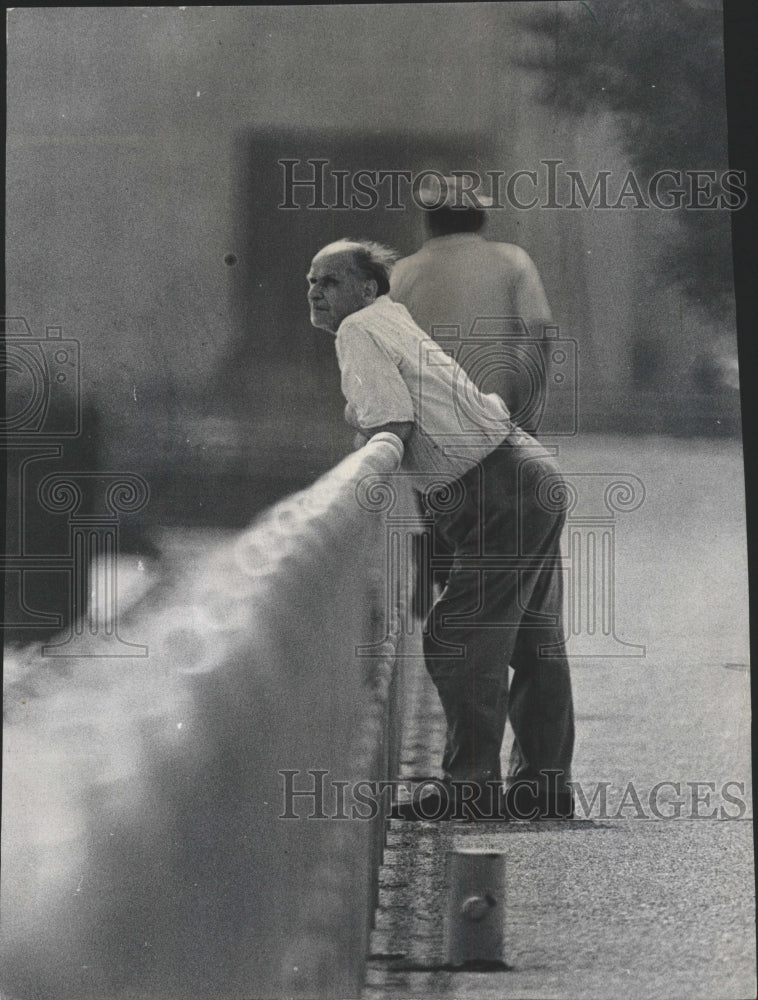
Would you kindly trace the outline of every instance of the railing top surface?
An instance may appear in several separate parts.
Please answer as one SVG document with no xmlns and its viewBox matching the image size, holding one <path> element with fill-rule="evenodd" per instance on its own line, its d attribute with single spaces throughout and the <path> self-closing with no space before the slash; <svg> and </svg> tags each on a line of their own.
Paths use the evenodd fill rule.
<svg viewBox="0 0 758 1000">
<path fill-rule="evenodd" d="M 266 539 L 270 545 L 284 538 L 291 539 L 311 529 L 322 519 L 329 519 L 337 513 L 344 517 L 349 513 L 345 506 L 346 495 L 355 495 L 356 487 L 366 476 L 389 474 L 399 469 L 404 453 L 404 447 L 400 438 L 390 432 L 383 432 L 371 438 L 365 446 L 349 455 L 315 481 L 312 485 L 275 503 L 258 517 L 243 534 L 247 542 Z"/>
<path fill-rule="evenodd" d="M 147 597 L 132 608 L 124 625 L 151 648 L 150 659 L 131 661 L 130 675 L 147 683 L 153 675 L 156 658 L 174 664 L 171 646 L 179 632 L 191 654 L 192 668 L 178 668 L 178 674 L 207 673 L 231 655 L 230 651 L 250 642 L 250 635 L 263 637 L 276 628 L 285 592 L 291 602 L 293 586 L 315 585 L 327 562 L 351 552 L 355 558 L 364 558 L 367 519 L 373 520 L 380 532 L 382 527 L 373 510 L 361 504 L 357 489 L 362 480 L 380 478 L 397 470 L 403 457 L 403 442 L 393 434 L 383 433 L 372 438 L 364 447 L 346 457 L 309 487 L 274 504 L 244 531 L 202 553 L 191 563 L 182 564 L 179 581 L 170 579 L 151 590 Z M 16 681 L 32 685 L 39 694 L 60 682 L 68 686 L 63 674 L 51 669 L 51 661 L 31 647 L 19 653 L 16 664 L 4 677 L 5 692 Z M 105 684 L 109 659 L 101 660 L 95 643 L 91 652 L 86 650 L 74 660 L 77 676 L 86 674 Z M 382 572 L 381 564 L 364 566 L 364 571 Z M 407 486 L 409 513 L 414 506 Z M 213 643 L 202 642 L 209 635 L 213 635 Z"/>
</svg>

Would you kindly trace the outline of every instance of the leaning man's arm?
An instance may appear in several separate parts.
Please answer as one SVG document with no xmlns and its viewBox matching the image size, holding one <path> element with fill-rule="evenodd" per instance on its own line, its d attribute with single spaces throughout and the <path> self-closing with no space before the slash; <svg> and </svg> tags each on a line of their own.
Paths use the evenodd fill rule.
<svg viewBox="0 0 758 1000">
<path fill-rule="evenodd" d="M 382 432 L 386 432 L 393 433 L 404 442 L 407 440 L 413 428 L 413 422 L 408 421 L 396 422 L 390 422 L 383 425 L 367 429 L 361 428 L 355 423 L 347 419 L 348 424 L 353 427 L 356 431 L 353 441 L 353 450 L 357 450 L 363 447 L 371 437 Z"/>
<path fill-rule="evenodd" d="M 414 425 L 412 421 L 394 421 L 369 428 L 362 427 L 359 422 L 355 406 L 350 401 L 345 405 L 344 416 L 345 422 L 357 432 L 353 444 L 355 450 L 361 447 L 373 436 L 382 432 L 387 432 L 395 434 L 404 442 L 408 439 Z"/>
<path fill-rule="evenodd" d="M 356 437 L 356 442 L 359 435 L 367 440 L 378 433 L 387 432 L 394 434 L 404 442 L 406 442 L 412 431 L 414 424 L 410 421 L 402 421 L 400 422 L 390 422 L 380 426 L 371 428 L 360 428 Z"/>
<path fill-rule="evenodd" d="M 341 370 L 341 387 L 347 403 L 344 413 L 345 422 L 366 439 L 382 432 L 391 432 L 405 442 L 413 430 L 415 417 L 413 401 L 397 367 L 387 353 L 379 347 L 370 334 L 359 326 L 351 324 L 349 317 L 340 328 L 337 340 L 337 354 Z M 357 436 L 353 447 L 360 447 Z"/>
</svg>

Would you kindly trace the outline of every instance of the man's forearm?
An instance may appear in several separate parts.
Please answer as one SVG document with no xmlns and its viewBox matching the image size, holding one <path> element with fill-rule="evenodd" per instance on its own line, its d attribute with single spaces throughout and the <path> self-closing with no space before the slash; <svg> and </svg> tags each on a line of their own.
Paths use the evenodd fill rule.
<svg viewBox="0 0 758 1000">
<path fill-rule="evenodd" d="M 352 404 L 348 402 L 345 407 L 344 416 L 345 422 L 367 440 L 378 433 L 385 432 L 393 433 L 403 441 L 407 440 L 413 428 L 413 422 L 408 421 L 398 422 L 391 422 L 371 428 L 364 428 L 359 424 L 356 412 Z M 357 434 L 354 443 L 354 448 L 359 447 Z"/>
<path fill-rule="evenodd" d="M 345 407 L 344 412 L 344 419 L 347 424 L 354 429 L 362 433 L 353 404 L 348 402 Z"/>
<path fill-rule="evenodd" d="M 360 428 L 359 433 L 368 439 L 377 434 L 384 432 L 392 433 L 398 437 L 404 442 L 408 439 L 413 428 L 413 422 L 390 422 L 380 426 L 371 428 Z"/>
</svg>

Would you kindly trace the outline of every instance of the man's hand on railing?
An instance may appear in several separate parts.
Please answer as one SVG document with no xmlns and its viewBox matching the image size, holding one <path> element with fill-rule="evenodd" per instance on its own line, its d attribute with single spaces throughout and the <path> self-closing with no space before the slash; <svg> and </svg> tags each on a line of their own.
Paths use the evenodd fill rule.
<svg viewBox="0 0 758 1000">
<path fill-rule="evenodd" d="M 344 412 L 344 419 L 347 424 L 356 430 L 360 430 L 355 409 L 352 403 L 348 402 L 345 407 Z"/>
<path fill-rule="evenodd" d="M 392 422 L 381 426 L 360 430 L 356 433 L 353 443 L 353 450 L 357 450 L 365 445 L 373 436 L 383 433 L 390 433 L 397 437 L 403 442 L 407 441 L 413 427 L 412 422 Z"/>
<path fill-rule="evenodd" d="M 348 402 L 345 407 L 344 416 L 346 423 L 358 432 L 365 440 L 381 432 L 390 432 L 400 438 L 402 442 L 406 442 L 414 426 L 413 421 L 397 421 L 389 422 L 379 426 L 369 428 L 365 428 L 360 425 L 355 408 L 352 403 Z M 355 447 L 358 447 L 356 438 Z"/>
<path fill-rule="evenodd" d="M 369 428 L 362 428 L 359 423 L 355 409 L 352 403 L 348 402 L 345 407 L 344 418 L 347 424 L 357 431 L 353 441 L 353 450 L 358 450 L 365 445 L 368 440 L 375 435 L 382 432 L 391 432 L 405 442 L 413 429 L 413 422 L 391 422 L 380 426 Z"/>
</svg>

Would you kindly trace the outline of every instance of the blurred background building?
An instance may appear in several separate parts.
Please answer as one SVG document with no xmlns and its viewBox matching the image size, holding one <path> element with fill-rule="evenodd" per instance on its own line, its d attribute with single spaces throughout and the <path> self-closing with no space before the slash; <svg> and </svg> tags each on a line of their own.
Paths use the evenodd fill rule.
<svg viewBox="0 0 758 1000">
<path fill-rule="evenodd" d="M 423 240 L 421 213 L 405 192 L 404 209 L 388 208 L 386 194 L 372 210 L 284 208 L 284 159 L 296 160 L 301 178 L 310 159 L 326 160 L 330 180 L 337 171 L 438 169 L 544 173 L 548 159 L 591 180 L 607 170 L 613 201 L 630 168 L 645 180 L 657 170 L 727 170 L 720 4 L 708 2 L 601 3 L 371 5 L 298 7 L 14 8 L 8 13 L 7 312 L 25 320 L 38 342 L 52 326 L 79 343 L 83 437 L 65 445 L 70 467 L 134 471 L 150 484 L 150 504 L 121 527 L 123 544 L 144 548 L 152 528 L 174 524 L 241 526 L 270 501 L 312 480 L 349 450 L 332 339 L 309 326 L 304 277 L 315 249 L 341 235 L 375 237 L 409 253 Z M 578 431 L 738 435 L 739 405 L 728 211 L 635 209 L 633 196 L 618 210 L 552 208 L 492 211 L 487 235 L 523 246 L 538 264 L 560 333 L 578 344 Z M 15 523 L 35 490 L 17 475 Z M 10 371 L 11 413 L 23 412 L 23 386 Z M 54 406 L 69 405 L 62 388 Z"/>
</svg>

